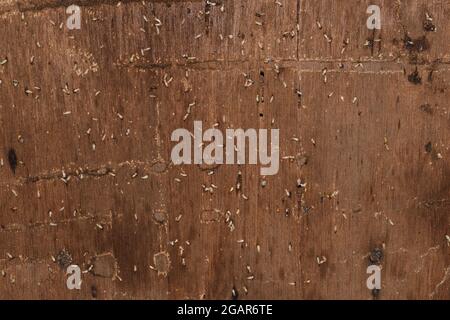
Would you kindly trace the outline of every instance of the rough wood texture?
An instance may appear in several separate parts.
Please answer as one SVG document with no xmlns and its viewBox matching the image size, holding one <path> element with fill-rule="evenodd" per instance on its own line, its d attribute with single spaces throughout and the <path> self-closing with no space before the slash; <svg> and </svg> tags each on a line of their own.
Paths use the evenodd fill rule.
<svg viewBox="0 0 450 320">
<path fill-rule="evenodd" d="M 1 0 L 0 5 L 0 247 L 0 299 L 32 298 L 129 299 L 230 299 L 234 289 L 240 299 L 375 299 L 366 286 L 366 269 L 371 259 L 383 266 L 380 299 L 450 299 L 450 275 L 450 219 L 450 118 L 449 114 L 450 50 L 450 1 L 377 1 L 279 0 L 280 6 L 273 0 L 214 0 L 217 6 L 203 1 L 75 1 L 82 9 L 82 30 L 68 30 L 65 26 L 67 1 Z M 176 128 L 192 129 L 194 120 L 202 120 L 205 126 L 220 122 L 219 128 L 280 128 L 281 161 L 279 175 L 266 177 L 267 186 L 263 188 L 258 166 L 223 165 L 211 168 L 193 165 L 174 166 L 170 163 L 171 133 Z M 64 266 L 71 262 L 85 270 L 81 291 L 67 289 Z M 382 31 L 373 32 L 366 29 L 367 5 L 379 4 L 382 11 Z M 423 30 L 427 12 L 433 19 L 436 32 Z M 242 190 L 230 192 L 241 170 Z M 213 193 L 205 192 L 201 185 L 217 185 Z M 183 121 L 189 104 L 195 102 L 190 115 Z M 297 188 L 297 178 L 307 183 L 306 188 Z M 245 88 L 246 75 L 255 82 Z M 232 220 L 236 229 L 230 230 L 226 217 Z M 161 21 L 158 35 L 155 17 Z M 377 249 L 382 251 L 381 261 L 376 257 Z"/>
</svg>

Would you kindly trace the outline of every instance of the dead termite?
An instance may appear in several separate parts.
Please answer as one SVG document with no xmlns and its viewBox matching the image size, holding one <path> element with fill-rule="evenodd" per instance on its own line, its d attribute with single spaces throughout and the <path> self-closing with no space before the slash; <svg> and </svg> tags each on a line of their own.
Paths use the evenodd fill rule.
<svg viewBox="0 0 450 320">
<path fill-rule="evenodd" d="M 233 232 L 235 230 L 235 226 L 233 220 L 231 220 L 228 222 L 228 226 L 230 230 L 230 232 Z"/>
<path fill-rule="evenodd" d="M 254 81 L 252 79 L 248 78 L 246 78 L 244 85 L 244 87 L 248 88 L 249 87 L 252 85 L 253 85 Z"/>
<path fill-rule="evenodd" d="M 391 150 L 390 149 L 388 144 L 388 140 L 387 137 L 384 137 L 384 145 L 387 151 Z"/>
<path fill-rule="evenodd" d="M 237 291 L 233 286 L 232 291 L 232 299 L 235 300 L 238 298 L 238 293 Z"/>
<path fill-rule="evenodd" d="M 150 50 L 152 48 L 148 47 L 146 48 L 142 48 L 141 51 L 141 55 L 144 56 L 146 52 Z"/>
<path fill-rule="evenodd" d="M 15 151 L 12 147 L 8 152 L 8 161 L 11 169 L 14 174 L 15 174 L 16 169 L 19 162 Z"/>
<path fill-rule="evenodd" d="M 317 264 L 320 265 L 326 262 L 327 260 L 328 259 L 324 256 L 320 257 L 316 257 Z"/>
<path fill-rule="evenodd" d="M 155 17 L 154 18 L 155 22 L 156 20 L 155 26 L 159 26 L 158 27 L 162 26 L 162 24 L 161 20 Z"/>
</svg>

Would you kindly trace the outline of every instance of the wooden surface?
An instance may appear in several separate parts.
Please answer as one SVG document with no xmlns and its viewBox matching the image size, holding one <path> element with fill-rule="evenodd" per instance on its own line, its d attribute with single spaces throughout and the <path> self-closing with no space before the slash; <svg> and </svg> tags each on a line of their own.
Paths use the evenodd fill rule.
<svg viewBox="0 0 450 320">
<path fill-rule="evenodd" d="M 217 0 L 215 6 L 202 1 L 72 1 L 81 6 L 82 22 L 80 31 L 65 28 L 67 1 L 1 0 L 0 9 L 0 181 L 0 299 L 138 299 L 450 299 L 450 248 L 446 236 L 450 234 L 450 118 L 449 114 L 450 50 L 450 1 L 279 0 L 281 7 L 272 0 Z M 223 165 L 216 167 L 190 165 L 176 166 L 170 164 L 171 132 L 179 127 L 193 131 L 193 120 L 202 120 L 205 128 L 219 121 L 219 128 L 280 128 L 280 173 L 265 178 L 267 185 L 262 187 L 258 166 Z M 382 288 L 377 297 L 366 286 L 366 267 L 373 262 L 382 266 Z M 67 290 L 65 267 L 72 262 L 84 270 L 81 290 Z M 382 11 L 382 31 L 371 32 L 366 26 L 368 4 L 378 4 Z M 424 31 L 426 13 L 432 17 L 436 32 Z M 185 111 L 193 101 L 195 105 L 184 122 Z M 230 192 L 240 179 L 242 190 Z M 306 188 L 297 188 L 297 178 L 306 183 Z M 203 191 L 213 184 L 213 193 Z M 254 83 L 246 88 L 246 77 Z"/>
</svg>

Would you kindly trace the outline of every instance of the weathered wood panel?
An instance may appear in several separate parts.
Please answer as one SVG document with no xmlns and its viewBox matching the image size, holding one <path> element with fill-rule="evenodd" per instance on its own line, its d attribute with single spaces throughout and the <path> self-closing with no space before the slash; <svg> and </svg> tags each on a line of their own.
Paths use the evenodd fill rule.
<svg viewBox="0 0 450 320">
<path fill-rule="evenodd" d="M 202 1 L 79 1 L 83 15 L 81 30 L 66 29 L 65 2 L 49 1 L 2 1 L 0 5 L 0 160 L 0 298 L 161 299 L 229 299 L 235 291 L 240 299 L 374 299 L 373 293 L 366 288 L 366 266 L 375 262 L 383 266 L 380 299 L 448 299 L 450 286 L 449 225 L 450 190 L 448 89 L 450 78 L 448 63 L 449 1 L 379 1 L 382 12 L 382 30 L 373 34 L 366 27 L 368 1 L 216 1 L 216 6 Z M 259 165 L 173 166 L 170 159 L 172 131 L 180 127 L 193 131 L 193 120 L 202 120 L 204 128 L 280 128 L 280 170 L 276 176 L 260 177 Z M 84 269 L 82 289 L 67 290 L 65 268 L 72 262 Z M 423 27 L 427 15 L 432 16 L 435 32 Z"/>
</svg>

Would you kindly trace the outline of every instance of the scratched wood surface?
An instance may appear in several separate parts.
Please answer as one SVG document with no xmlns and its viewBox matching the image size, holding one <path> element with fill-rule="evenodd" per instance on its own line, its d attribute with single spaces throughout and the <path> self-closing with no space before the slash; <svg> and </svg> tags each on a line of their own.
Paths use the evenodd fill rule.
<svg viewBox="0 0 450 320">
<path fill-rule="evenodd" d="M 436 299 L 450 299 L 450 149 L 449 83 L 450 79 L 450 1 L 269 0 L 191 1 L 112 1 L 1 0 L 0 13 L 0 299 Z M 193 120 L 202 120 L 204 127 L 219 123 L 219 128 L 280 128 L 280 170 L 276 176 L 260 177 L 259 166 L 174 166 L 170 160 L 170 134 L 179 127 L 193 131 Z M 372 263 L 382 266 L 382 289 L 375 293 L 366 288 L 366 267 Z M 81 290 L 67 290 L 65 272 L 68 264 L 77 264 L 83 269 Z M 67 30 L 65 8 L 73 2 L 81 6 L 81 30 Z M 373 33 L 366 26 L 368 4 L 378 4 L 382 11 L 382 29 Z M 298 178 L 307 187 L 297 187 Z"/>
</svg>

